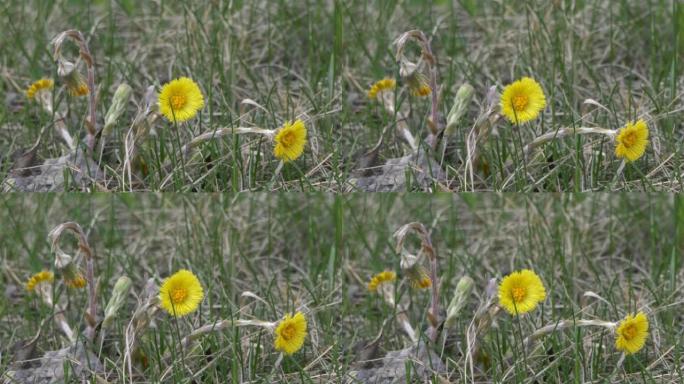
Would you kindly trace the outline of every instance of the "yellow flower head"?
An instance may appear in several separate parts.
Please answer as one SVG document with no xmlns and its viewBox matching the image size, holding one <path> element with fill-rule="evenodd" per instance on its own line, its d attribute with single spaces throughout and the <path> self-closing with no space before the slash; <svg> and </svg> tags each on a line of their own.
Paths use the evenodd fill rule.
<svg viewBox="0 0 684 384">
<path fill-rule="evenodd" d="M 392 271 L 383 271 L 373 276 L 369 282 L 367 286 L 369 291 L 376 292 L 378 287 L 383 283 L 394 282 L 396 279 L 396 273 Z"/>
<path fill-rule="evenodd" d="M 202 285 L 196 276 L 192 272 L 182 269 L 171 276 L 165 279 L 160 288 L 159 294 L 159 298 L 161 302 L 161 307 L 168 312 L 171 316 L 181 317 L 195 311 L 202 300 L 204 296 Z"/>
<path fill-rule="evenodd" d="M 543 301 L 546 297 L 546 293 L 545 288 L 539 276 L 531 270 L 525 269 L 526 270 L 517 271 L 510 274 L 503 279 L 499 286 L 498 295 L 500 305 L 512 315 L 527 313 L 535 309 L 539 302 Z"/>
<path fill-rule="evenodd" d="M 86 285 L 86 281 L 84 277 L 79 273 L 77 275 L 72 278 L 66 279 L 65 280 L 65 285 L 71 288 L 81 289 L 85 287 Z"/>
<path fill-rule="evenodd" d="M 626 353 L 627 354 L 632 354 L 637 352 L 642 349 L 648 336 L 649 321 L 643 312 L 639 312 L 634 316 L 628 315 L 620 322 L 616 331 L 616 338 L 615 345 L 617 349 Z"/>
<path fill-rule="evenodd" d="M 407 83 L 410 90 L 413 96 L 420 97 L 424 97 L 430 95 L 432 91 L 431 87 L 428 84 L 428 80 L 425 75 L 421 73 L 416 71 L 411 75 L 406 78 Z"/>
<path fill-rule="evenodd" d="M 379 93 L 396 89 L 396 80 L 391 78 L 385 78 L 374 83 L 371 87 L 368 92 L 368 97 L 371 99 L 376 99 Z"/>
<path fill-rule="evenodd" d="M 45 79 L 45 78 L 36 81 L 29 86 L 26 91 L 26 95 L 28 99 L 33 99 L 38 92 L 45 90 L 51 90 L 54 85 L 54 81 L 51 79 Z"/>
<path fill-rule="evenodd" d="M 521 124 L 536 119 L 541 111 L 546 107 L 546 99 L 540 84 L 530 77 L 525 77 L 505 87 L 500 99 L 500 108 L 505 117 L 511 122 L 515 124 Z"/>
<path fill-rule="evenodd" d="M 294 316 L 287 314 L 279 323 L 275 330 L 275 335 L 276 337 L 274 343 L 275 349 L 289 355 L 293 354 L 299 350 L 303 345 L 307 332 L 307 320 L 301 312 L 297 312 Z"/>
<path fill-rule="evenodd" d="M 428 274 L 426 269 L 420 264 L 416 263 L 410 268 L 404 270 L 405 273 L 412 287 L 416 289 L 424 289 L 428 288 L 432 286 L 432 281 Z"/>
<path fill-rule="evenodd" d="M 75 97 L 84 96 L 89 93 L 89 89 L 87 85 L 83 76 L 76 70 L 74 70 L 63 78 L 70 95 Z"/>
<path fill-rule="evenodd" d="M 619 132 L 616 138 L 616 144 L 615 153 L 618 158 L 625 158 L 629 161 L 634 161 L 642 157 L 648 144 L 649 130 L 647 125 L 643 120 L 639 120 L 635 123 L 629 122 Z"/>
<path fill-rule="evenodd" d="M 197 112 L 204 107 L 204 97 L 198 85 L 191 79 L 186 77 L 182 77 L 165 84 L 162 88 L 158 98 L 158 103 L 160 111 L 170 122 L 184 122 L 196 116 Z"/>
<path fill-rule="evenodd" d="M 277 158 L 286 162 L 295 160 L 301 156 L 304 150 L 307 138 L 307 130 L 302 120 L 296 120 L 294 123 L 286 122 L 278 131 L 275 137 L 274 156 Z"/>
<path fill-rule="evenodd" d="M 33 291 L 39 284 L 44 283 L 50 283 L 54 280 L 54 276 L 52 272 L 48 271 L 42 271 L 35 274 L 27 280 L 26 287 L 27 291 Z"/>
</svg>

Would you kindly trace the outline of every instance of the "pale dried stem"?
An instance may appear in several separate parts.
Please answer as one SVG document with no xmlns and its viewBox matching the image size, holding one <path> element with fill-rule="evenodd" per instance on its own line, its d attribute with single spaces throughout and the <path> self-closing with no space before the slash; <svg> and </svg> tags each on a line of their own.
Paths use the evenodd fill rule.
<svg viewBox="0 0 684 384">
<path fill-rule="evenodd" d="M 530 153 L 540 146 L 554 140 L 573 135 L 602 134 L 607 136 L 612 139 L 617 135 L 617 131 L 601 128 L 579 127 L 575 128 L 571 127 L 565 127 L 567 128 L 562 128 L 557 131 L 549 132 L 538 137 L 524 147 L 523 150 L 525 157 L 528 157 Z"/>
<path fill-rule="evenodd" d="M 86 236 L 80 225 L 74 222 L 67 222 L 57 226 L 50 232 L 48 236 L 51 242 L 52 251 L 55 253 L 61 252 L 59 245 L 59 241 L 63 232 L 66 230 L 72 233 L 77 238 L 79 245 L 79 251 L 83 253 L 86 265 L 86 279 L 88 286 L 88 306 L 86 310 L 86 325 L 85 336 L 90 342 L 94 339 L 97 323 L 96 319 L 97 307 L 97 302 L 94 271 L 93 253 Z"/>
<path fill-rule="evenodd" d="M 395 251 L 400 255 L 403 248 L 403 244 L 406 237 L 410 231 L 414 231 L 418 235 L 421 240 L 421 250 L 426 256 L 430 263 L 430 279 L 432 280 L 431 291 L 431 303 L 428 312 L 428 321 L 429 325 L 428 332 L 428 336 L 431 341 L 435 342 L 438 336 L 439 328 L 439 291 L 438 260 L 436 251 L 432 243 L 430 234 L 422 223 L 417 222 L 413 222 L 403 226 L 396 231 L 394 236 L 397 240 Z"/>
</svg>

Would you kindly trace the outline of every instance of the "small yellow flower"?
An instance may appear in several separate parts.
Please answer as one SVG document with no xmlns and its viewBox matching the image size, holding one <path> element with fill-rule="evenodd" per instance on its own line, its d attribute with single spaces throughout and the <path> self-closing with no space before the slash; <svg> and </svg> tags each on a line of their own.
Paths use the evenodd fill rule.
<svg viewBox="0 0 684 384">
<path fill-rule="evenodd" d="M 645 344 L 648 334 L 649 322 L 646 316 L 643 312 L 639 312 L 634 316 L 628 315 L 620 322 L 616 332 L 616 338 L 615 345 L 617 349 L 626 353 L 627 354 L 632 354 L 637 352 L 642 349 Z"/>
<path fill-rule="evenodd" d="M 368 284 L 368 290 L 372 292 L 376 292 L 378 287 L 383 283 L 394 282 L 396 279 L 396 273 L 392 271 L 384 271 L 377 274 L 372 277 Z"/>
<path fill-rule="evenodd" d="M 86 280 L 80 273 L 75 276 L 74 277 L 69 279 L 65 279 L 65 285 L 71 288 L 80 289 L 84 288 L 86 285 Z"/>
<path fill-rule="evenodd" d="M 424 289 L 428 288 L 432 286 L 432 281 L 428 274 L 427 270 L 420 264 L 416 263 L 410 268 L 404 270 L 405 273 L 412 287 L 416 289 Z"/>
<path fill-rule="evenodd" d="M 424 97 L 429 95 L 433 92 L 431 88 L 428 84 L 428 80 L 425 75 L 421 73 L 416 71 L 411 75 L 406 78 L 407 84 L 413 96 L 420 97 Z"/>
<path fill-rule="evenodd" d="M 642 157 L 648 144 L 649 130 L 647 124 L 642 120 L 638 120 L 636 123 L 628 122 L 619 132 L 616 138 L 616 144 L 615 153 L 618 158 L 625 158 L 629 161 L 635 161 Z"/>
<path fill-rule="evenodd" d="M 197 112 L 204 107 L 204 97 L 198 85 L 191 79 L 186 77 L 182 77 L 165 84 L 162 88 L 158 98 L 158 102 L 160 113 L 166 117 L 170 122 L 184 122 L 196 116 Z"/>
<path fill-rule="evenodd" d="M 371 99 L 376 99 L 379 93 L 396 89 L 396 80 L 391 78 L 385 78 L 374 83 L 371 87 L 368 92 L 368 97 Z"/>
<path fill-rule="evenodd" d="M 275 137 L 274 156 L 277 158 L 286 162 L 295 160 L 301 156 L 304 150 L 307 138 L 307 130 L 302 120 L 296 120 L 294 123 L 286 122 L 278 131 Z"/>
<path fill-rule="evenodd" d="M 75 97 L 84 96 L 89 93 L 89 89 L 87 85 L 83 76 L 76 69 L 71 72 L 63 78 L 70 95 Z"/>
<path fill-rule="evenodd" d="M 515 124 L 521 124 L 536 119 L 541 111 L 546 107 L 546 99 L 540 84 L 530 77 L 525 77 L 505 87 L 500 99 L 500 108 L 505 117 L 511 122 Z"/>
<path fill-rule="evenodd" d="M 30 278 L 28 280 L 26 284 L 26 291 L 33 291 L 37 285 L 45 282 L 50 283 L 54 280 L 54 274 L 49 271 L 42 271 L 35 274 Z"/>
<path fill-rule="evenodd" d="M 275 349 L 289 355 L 293 354 L 299 350 L 303 346 L 307 333 L 307 321 L 305 317 L 301 312 L 297 312 L 294 316 L 287 314 L 279 323 L 275 330 L 275 335 L 276 337 L 274 343 Z"/>
<path fill-rule="evenodd" d="M 26 93 L 27 98 L 31 99 L 35 98 L 36 94 L 41 91 L 46 90 L 50 90 L 54 87 L 54 82 L 52 79 L 48 79 L 44 78 L 36 81 L 27 88 Z"/>
<path fill-rule="evenodd" d="M 517 271 L 510 274 L 503 279 L 499 286 L 498 295 L 500 305 L 512 315 L 527 313 L 535 309 L 540 301 L 545 300 L 546 296 L 545 288 L 539 276 L 531 270 L 525 269 L 526 270 Z"/>
<path fill-rule="evenodd" d="M 196 276 L 190 271 L 182 269 L 171 276 L 165 279 L 160 288 L 159 293 L 159 298 L 161 302 L 161 307 L 171 315 L 177 317 L 181 317 L 193 312 L 197 309 L 204 296 L 202 285 Z"/>
</svg>

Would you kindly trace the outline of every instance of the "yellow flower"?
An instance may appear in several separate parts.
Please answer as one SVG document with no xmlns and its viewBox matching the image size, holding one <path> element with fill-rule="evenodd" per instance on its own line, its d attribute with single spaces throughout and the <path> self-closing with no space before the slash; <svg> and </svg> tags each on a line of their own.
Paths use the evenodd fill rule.
<svg viewBox="0 0 684 384">
<path fill-rule="evenodd" d="M 616 144 L 615 153 L 618 158 L 625 158 L 629 161 L 634 161 L 642 157 L 648 144 L 649 130 L 647 124 L 642 120 L 638 120 L 636 123 L 628 122 L 619 132 L 616 139 Z"/>
<path fill-rule="evenodd" d="M 297 120 L 293 123 L 287 122 L 280 128 L 275 137 L 274 156 L 277 158 L 286 162 L 295 160 L 302 155 L 306 143 L 307 135 L 307 130 L 304 124 L 301 120 Z"/>
<path fill-rule="evenodd" d="M 428 79 L 421 72 L 415 72 L 406 78 L 407 83 L 411 92 L 413 96 L 420 97 L 424 97 L 430 95 L 432 91 L 431 87 L 428 84 Z"/>
<path fill-rule="evenodd" d="M 623 351 L 627 354 L 632 354 L 637 352 L 642 349 L 648 336 L 649 321 L 643 312 L 639 312 L 634 316 L 628 315 L 620 322 L 616 332 L 616 338 L 615 345 L 618 350 Z"/>
<path fill-rule="evenodd" d="M 287 314 L 280 322 L 276 328 L 274 345 L 276 350 L 281 351 L 288 355 L 294 354 L 296 352 L 302 347 L 307 333 L 307 320 L 301 312 L 297 312 L 294 316 Z"/>
<path fill-rule="evenodd" d="M 168 83 L 163 86 L 159 95 L 158 100 L 160 111 L 169 121 L 184 122 L 196 116 L 197 112 L 204 107 L 204 98 L 198 84 L 191 79 L 186 77 L 181 77 Z"/>
<path fill-rule="evenodd" d="M 432 281 L 428 274 L 426 268 L 417 263 L 410 268 L 404 270 L 405 273 L 412 287 L 416 289 L 424 289 L 428 288 L 432 286 Z"/>
<path fill-rule="evenodd" d="M 368 291 L 375 292 L 380 285 L 388 282 L 392 282 L 396 280 L 396 273 L 392 271 L 384 271 L 377 274 L 372 277 L 368 284 Z"/>
<path fill-rule="evenodd" d="M 526 313 L 535 309 L 539 302 L 543 301 L 546 297 L 546 292 L 543 284 L 539 276 L 531 270 L 526 269 L 514 272 L 504 278 L 499 286 L 498 295 L 500 305 L 512 315 Z"/>
<path fill-rule="evenodd" d="M 54 82 L 52 79 L 48 79 L 44 78 L 36 81 L 29 86 L 26 91 L 26 97 L 32 100 L 39 91 L 47 90 L 51 90 L 54 86 Z"/>
<path fill-rule="evenodd" d="M 501 111 L 510 122 L 518 124 L 536 119 L 541 111 L 546 107 L 546 99 L 540 84 L 530 77 L 525 77 L 505 87 L 500 99 L 500 103 Z"/>
<path fill-rule="evenodd" d="M 160 288 L 159 294 L 159 298 L 161 302 L 161 307 L 168 312 L 171 316 L 181 317 L 195 311 L 202 300 L 204 296 L 202 285 L 196 276 L 192 272 L 182 269 L 171 276 L 165 279 Z"/>
<path fill-rule="evenodd" d="M 379 93 L 390 90 L 394 90 L 396 86 L 396 80 L 389 78 L 385 78 L 374 83 L 371 87 L 368 92 L 368 97 L 371 99 L 375 99 Z"/>
<path fill-rule="evenodd" d="M 88 95 L 89 89 L 82 75 L 76 69 L 71 72 L 63 78 L 70 95 L 75 97 Z"/>
<path fill-rule="evenodd" d="M 69 287 L 79 289 L 84 288 L 86 285 L 86 281 L 84 277 L 79 273 L 74 277 L 69 279 L 65 279 L 65 284 Z"/>
<path fill-rule="evenodd" d="M 52 272 L 48 271 L 42 271 L 35 274 L 27 281 L 26 286 L 27 291 L 33 291 L 37 285 L 46 282 L 50 283 L 54 280 L 54 276 Z"/>
</svg>

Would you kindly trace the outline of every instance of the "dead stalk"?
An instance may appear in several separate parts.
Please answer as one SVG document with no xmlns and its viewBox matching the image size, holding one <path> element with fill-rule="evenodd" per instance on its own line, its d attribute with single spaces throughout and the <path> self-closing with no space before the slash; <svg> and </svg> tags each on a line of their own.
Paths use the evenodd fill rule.
<svg viewBox="0 0 684 384">
<path fill-rule="evenodd" d="M 94 271 L 93 253 L 86 236 L 80 225 L 74 222 L 67 222 L 57 226 L 49 233 L 48 238 L 50 239 L 52 251 L 57 254 L 62 252 L 59 243 L 62 233 L 66 230 L 71 232 L 78 239 L 79 245 L 79 251 L 83 253 L 86 265 L 86 279 L 88 287 L 88 305 L 85 316 L 86 322 L 86 326 L 85 335 L 88 341 L 93 341 L 97 324 L 96 318 L 97 308 L 97 302 L 95 282 Z"/>
</svg>

